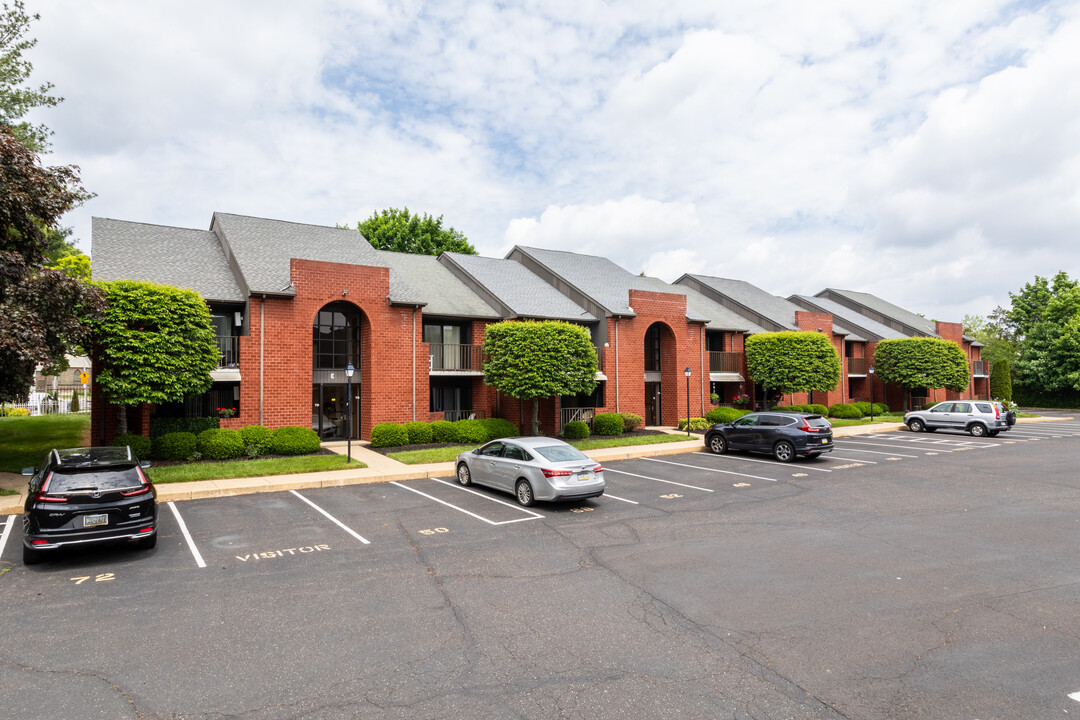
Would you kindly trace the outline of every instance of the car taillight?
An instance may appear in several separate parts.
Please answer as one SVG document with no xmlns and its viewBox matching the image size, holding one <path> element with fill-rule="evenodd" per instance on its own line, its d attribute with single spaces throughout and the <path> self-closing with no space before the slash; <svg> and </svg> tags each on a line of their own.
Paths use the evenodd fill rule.
<svg viewBox="0 0 1080 720">
<path fill-rule="evenodd" d="M 137 467 L 136 469 L 142 485 L 139 489 L 127 492 L 121 492 L 121 496 L 128 497 L 144 494 L 150 492 L 151 487 L 149 482 L 142 470 L 143 469 Z"/>
<path fill-rule="evenodd" d="M 996 405 L 994 406 L 995 412 L 995 418 L 998 419 L 1000 418 L 1000 408 Z"/>
<path fill-rule="evenodd" d="M 67 502 L 69 498 L 61 496 L 52 496 L 48 495 L 48 487 L 54 474 L 51 471 L 42 486 L 41 490 L 35 495 L 35 500 L 43 502 Z"/>
<path fill-rule="evenodd" d="M 804 419 L 801 425 L 795 426 L 800 430 L 810 433 L 819 433 L 823 430 L 821 428 L 815 427 L 810 426 Z"/>
<path fill-rule="evenodd" d="M 140 533 L 145 533 L 153 531 L 154 527 L 145 527 L 147 528 L 143 528 L 138 531 Z"/>
<path fill-rule="evenodd" d="M 573 471 L 567 470 L 541 469 L 542 474 L 547 478 L 560 477 L 569 477 Z"/>
<path fill-rule="evenodd" d="M 604 469 L 602 465 L 598 465 L 592 469 L 594 473 L 599 473 L 604 471 Z"/>
</svg>

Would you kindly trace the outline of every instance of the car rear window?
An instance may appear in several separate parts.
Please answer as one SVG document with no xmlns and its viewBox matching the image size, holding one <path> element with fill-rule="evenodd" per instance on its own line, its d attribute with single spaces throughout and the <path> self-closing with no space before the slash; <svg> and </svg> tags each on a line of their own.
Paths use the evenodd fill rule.
<svg viewBox="0 0 1080 720">
<path fill-rule="evenodd" d="M 53 473 L 48 485 L 49 494 L 60 493 L 68 493 L 80 490 L 95 491 L 111 491 L 136 487 L 140 487 L 142 483 L 136 468 L 133 466 L 125 468 L 111 468 L 107 470 L 98 469 L 86 471 L 70 470 L 60 470 Z"/>
<path fill-rule="evenodd" d="M 809 426 L 814 427 L 831 427 L 831 426 L 827 419 L 819 415 L 807 415 L 805 420 Z"/>
<path fill-rule="evenodd" d="M 992 406 L 988 404 L 982 403 L 976 403 L 976 406 L 980 412 L 985 413 L 991 413 L 994 411 Z"/>
<path fill-rule="evenodd" d="M 534 448 L 536 451 L 546 459 L 555 462 L 564 462 L 571 461 L 588 460 L 588 457 L 576 449 L 570 446 L 560 446 L 547 446 Z"/>
</svg>

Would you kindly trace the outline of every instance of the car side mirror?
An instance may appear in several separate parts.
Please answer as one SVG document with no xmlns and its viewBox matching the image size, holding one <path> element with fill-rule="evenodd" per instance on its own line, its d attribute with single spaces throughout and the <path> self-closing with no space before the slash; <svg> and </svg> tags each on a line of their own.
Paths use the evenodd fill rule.
<svg viewBox="0 0 1080 720">
<path fill-rule="evenodd" d="M 151 461 L 145 460 L 141 461 L 140 462 L 140 467 L 145 468 L 150 468 L 151 466 Z"/>
<path fill-rule="evenodd" d="M 36 473 L 36 469 L 33 467 L 26 467 L 21 470 L 21 476 L 32 476 Z"/>
<path fill-rule="evenodd" d="M 478 447 L 472 451 L 472 454 L 477 455 L 481 454 L 480 453 L 480 448 Z"/>
</svg>

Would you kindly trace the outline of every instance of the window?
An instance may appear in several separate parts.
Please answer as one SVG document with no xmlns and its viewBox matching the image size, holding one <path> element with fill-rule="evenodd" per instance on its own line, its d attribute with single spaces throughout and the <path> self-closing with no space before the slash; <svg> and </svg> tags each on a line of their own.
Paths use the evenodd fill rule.
<svg viewBox="0 0 1080 720">
<path fill-rule="evenodd" d="M 514 460 L 525 460 L 524 451 L 518 446 L 507 444 L 505 447 L 504 458 Z"/>
<path fill-rule="evenodd" d="M 971 405 L 968 403 L 956 403 L 953 408 L 953 412 L 964 413 L 968 413 L 972 412 Z"/>
<path fill-rule="evenodd" d="M 945 413 L 953 411 L 954 403 L 940 403 L 932 408 L 929 412 L 936 413 Z"/>
<path fill-rule="evenodd" d="M 480 454 L 483 456 L 492 456 L 496 457 L 501 455 L 504 445 L 499 442 L 494 442 L 482 448 Z"/>
<path fill-rule="evenodd" d="M 360 365 L 360 315 L 353 306 L 346 303 L 336 302 L 323 307 L 315 318 L 313 329 L 313 360 L 315 369 L 345 369 L 350 362 L 358 369 Z"/>
<path fill-rule="evenodd" d="M 749 427 L 756 426 L 758 423 L 759 416 L 747 416 L 739 419 L 733 424 L 737 427 Z"/>
</svg>

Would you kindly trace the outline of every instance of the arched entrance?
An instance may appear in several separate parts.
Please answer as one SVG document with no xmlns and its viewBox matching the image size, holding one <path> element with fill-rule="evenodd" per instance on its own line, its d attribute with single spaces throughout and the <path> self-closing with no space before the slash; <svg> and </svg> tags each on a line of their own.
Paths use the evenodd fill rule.
<svg viewBox="0 0 1080 720">
<path fill-rule="evenodd" d="M 644 389 L 645 407 L 644 421 L 646 425 L 655 426 L 667 424 L 676 425 L 677 376 L 677 362 L 674 333 L 666 323 L 655 322 L 647 330 L 644 337 L 644 372 L 645 385 Z"/>
<path fill-rule="evenodd" d="M 312 427 L 323 440 L 346 439 L 348 428 L 348 381 L 346 369 L 350 362 L 356 368 L 352 378 L 352 413 L 351 432 L 353 439 L 359 439 L 361 430 L 361 332 L 363 313 L 351 303 L 340 301 L 324 305 L 315 316 L 313 323 Z"/>
</svg>

